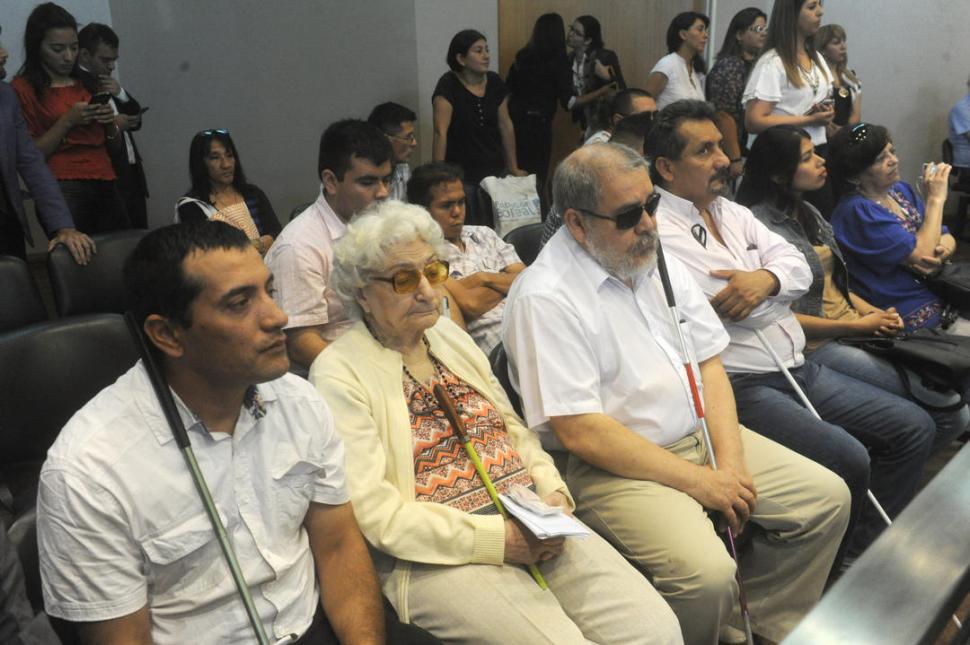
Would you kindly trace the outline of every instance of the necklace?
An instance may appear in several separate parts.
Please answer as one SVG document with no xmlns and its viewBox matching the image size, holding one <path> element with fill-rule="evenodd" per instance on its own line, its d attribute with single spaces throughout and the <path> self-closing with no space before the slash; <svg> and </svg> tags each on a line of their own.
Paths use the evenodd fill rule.
<svg viewBox="0 0 970 645">
<path fill-rule="evenodd" d="M 440 364 L 431 353 L 430 349 L 430 345 L 425 336 L 422 339 L 426 349 L 428 358 L 433 366 L 434 370 L 430 386 L 416 377 L 408 368 L 402 359 L 402 366 L 404 374 L 421 387 L 427 390 L 431 391 L 436 382 L 444 384 L 444 378 L 441 369 Z"/>
<path fill-rule="evenodd" d="M 817 68 L 813 61 L 810 61 L 810 67 L 807 73 L 799 61 L 798 65 L 799 71 L 803 79 L 806 80 L 812 89 L 813 96 L 817 93 L 821 80 L 818 75 Z"/>
</svg>

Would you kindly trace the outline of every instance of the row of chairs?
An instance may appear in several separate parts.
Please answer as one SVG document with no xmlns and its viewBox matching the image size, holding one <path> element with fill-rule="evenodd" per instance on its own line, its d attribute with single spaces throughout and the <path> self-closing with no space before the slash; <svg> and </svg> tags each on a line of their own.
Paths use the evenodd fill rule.
<svg viewBox="0 0 970 645">
<path fill-rule="evenodd" d="M 77 265 L 65 247 L 57 246 L 47 257 L 47 268 L 57 315 L 61 317 L 98 313 L 122 313 L 125 307 L 122 267 L 126 258 L 147 231 L 134 229 L 92 236 L 97 246 L 97 252 L 86 266 Z M 0 309 L 0 332 L 12 330 L 29 324 L 43 321 L 48 318 L 41 295 L 26 263 L 18 258 L 0 255 L 0 281 L 5 297 Z"/>
</svg>

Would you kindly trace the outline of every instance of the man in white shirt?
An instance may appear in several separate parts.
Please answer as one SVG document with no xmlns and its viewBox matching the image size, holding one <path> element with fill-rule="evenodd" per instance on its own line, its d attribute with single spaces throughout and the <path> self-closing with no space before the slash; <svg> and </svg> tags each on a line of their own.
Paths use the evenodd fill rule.
<svg viewBox="0 0 970 645">
<path fill-rule="evenodd" d="M 393 172 L 390 183 L 389 198 L 400 201 L 406 201 L 407 189 L 407 184 L 410 177 L 410 168 L 408 160 L 418 144 L 415 134 L 417 117 L 415 113 L 407 107 L 391 102 L 385 102 L 375 107 L 368 117 L 367 121 L 381 130 L 389 140 L 393 150 L 393 156 L 392 160 Z"/>
<path fill-rule="evenodd" d="M 344 235 L 347 222 L 356 214 L 374 202 L 388 198 L 392 167 L 392 148 L 385 135 L 375 126 L 359 120 L 343 120 L 330 125 L 321 137 L 317 171 L 324 187 L 318 199 L 286 226 L 265 256 L 265 262 L 276 278 L 275 301 L 290 319 L 286 327 L 288 353 L 297 368 L 307 369 L 319 353 L 350 326 L 339 299 L 329 284 L 334 244 Z"/>
<path fill-rule="evenodd" d="M 631 149 L 615 144 L 594 144 L 575 151 L 556 169 L 553 200 L 564 216 L 564 225 L 512 287 L 503 324 L 503 341 L 508 352 L 513 383 L 521 395 L 526 421 L 555 455 L 577 504 L 576 514 L 613 544 L 647 574 L 677 614 L 687 643 L 715 645 L 720 627 L 730 621 L 737 625 L 735 567 L 706 511 L 718 511 L 735 532 L 754 523 L 751 551 L 741 561 L 755 632 L 779 642 L 819 598 L 848 519 L 849 495 L 844 482 L 824 468 L 738 425 L 731 387 L 719 356 L 729 339 L 706 299 L 676 258 L 668 262 L 692 361 L 696 364 L 719 470 L 709 469 L 677 340 L 655 267 L 656 229 L 650 214 L 657 205 L 645 160 Z"/>
<path fill-rule="evenodd" d="M 287 318 L 272 300 L 273 277 L 243 233 L 223 222 L 169 226 L 146 235 L 125 266 L 126 287 L 134 313 L 160 362 L 201 468 L 232 543 L 264 629 L 273 642 L 323 642 L 327 621 L 342 642 L 384 643 L 384 627 L 379 586 L 367 549 L 354 518 L 345 482 L 342 445 L 326 405 L 311 385 L 289 373 L 283 329 Z M 49 614 L 76 623 L 83 642 L 120 643 L 253 642 L 251 627 L 213 531 L 141 361 L 82 408 L 60 433 L 42 469 L 38 499 L 38 537 L 45 606 Z"/>
<path fill-rule="evenodd" d="M 442 229 L 450 251 L 448 257 L 450 277 L 443 286 L 459 309 L 466 329 L 487 356 L 501 341 L 501 326 L 506 296 L 513 282 L 525 267 L 512 245 L 501 239 L 493 229 L 485 226 L 465 225 L 465 197 L 462 168 L 445 162 L 433 162 L 417 167 L 408 186 L 408 202 L 425 207 Z"/>
<path fill-rule="evenodd" d="M 856 557 L 885 527 L 875 508 L 865 498 L 871 457 L 871 488 L 891 516 L 898 514 L 915 493 L 935 436 L 935 425 L 928 413 L 912 402 L 803 358 L 805 335 L 789 304 L 806 292 L 813 279 L 803 253 L 758 221 L 749 209 L 719 196 L 727 182 L 729 161 L 720 148 L 721 135 L 715 124 L 712 104 L 687 100 L 673 103 L 658 114 L 647 140 L 653 179 L 662 197 L 656 223 L 666 251 L 683 262 L 724 323 L 731 342 L 721 355 L 732 382 L 741 423 L 828 468 L 844 478 L 853 494 L 853 512 L 862 512 L 859 524 L 849 536 L 848 557 Z M 760 332 L 787 367 L 824 420 L 818 420 L 801 402 L 756 333 Z"/>
</svg>

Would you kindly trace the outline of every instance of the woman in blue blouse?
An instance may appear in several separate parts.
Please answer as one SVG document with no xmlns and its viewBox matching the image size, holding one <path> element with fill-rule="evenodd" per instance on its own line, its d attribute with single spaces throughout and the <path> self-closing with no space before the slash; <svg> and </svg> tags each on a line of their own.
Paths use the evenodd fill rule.
<svg viewBox="0 0 970 645">
<path fill-rule="evenodd" d="M 885 127 L 862 122 L 851 128 L 843 129 L 830 140 L 828 163 L 836 181 L 836 187 L 841 199 L 832 214 L 832 226 L 851 273 L 851 290 L 878 308 L 894 307 L 902 317 L 906 331 L 943 324 L 944 303 L 928 289 L 920 278 L 936 269 L 954 253 L 957 242 L 942 224 L 942 213 L 947 194 L 950 166 L 944 163 L 927 165 L 922 176 L 926 197 L 925 203 L 910 185 L 900 180 L 899 164 L 891 137 Z M 958 320 L 949 331 L 959 333 L 970 332 L 970 322 Z"/>
<path fill-rule="evenodd" d="M 938 406 L 949 402 L 942 396 L 926 391 L 914 379 L 909 387 L 919 388 L 916 398 L 911 394 L 893 364 L 859 348 L 837 342 L 838 338 L 849 336 L 894 335 L 902 328 L 902 321 L 894 309 L 881 310 L 849 290 L 850 275 L 841 248 L 834 238 L 831 225 L 823 219 L 818 210 L 804 199 L 804 195 L 824 184 L 826 176 L 825 161 L 816 152 L 809 135 L 804 129 L 789 125 L 778 125 L 767 129 L 756 138 L 751 148 L 737 197 L 738 202 L 747 206 L 762 223 L 801 251 L 811 269 L 813 280 L 807 293 L 791 305 L 808 340 L 805 353 L 812 361 L 874 386 L 888 393 L 921 404 L 926 400 Z M 970 419 L 970 410 L 964 405 L 954 410 L 927 409 L 938 430 L 931 443 L 935 449 L 945 446 L 967 429 Z"/>
</svg>

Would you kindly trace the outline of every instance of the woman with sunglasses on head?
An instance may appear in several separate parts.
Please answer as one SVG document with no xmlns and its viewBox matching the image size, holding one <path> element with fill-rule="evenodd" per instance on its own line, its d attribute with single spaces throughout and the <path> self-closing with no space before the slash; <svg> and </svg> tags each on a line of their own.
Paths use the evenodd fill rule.
<svg viewBox="0 0 970 645">
<path fill-rule="evenodd" d="M 894 365 L 861 349 L 836 342 L 839 337 L 880 335 L 893 336 L 903 329 L 903 320 L 892 306 L 882 309 L 873 305 L 850 289 L 850 275 L 841 249 L 835 238 L 832 227 L 803 196 L 825 183 L 825 160 L 816 154 L 807 131 L 794 126 L 780 125 L 768 129 L 757 137 L 752 145 L 736 200 L 749 207 L 760 221 L 801 251 L 811 269 L 813 280 L 807 293 L 791 305 L 808 340 L 805 352 L 814 361 L 898 396 L 921 403 L 909 394 Z M 927 409 L 936 423 L 937 433 L 932 445 L 938 448 L 946 445 L 967 428 L 970 418 L 967 405 L 946 413 Z"/>
<path fill-rule="evenodd" d="M 696 12 L 690 11 L 680 13 L 671 21 L 666 34 L 668 54 L 660 59 L 651 71 L 646 83 L 645 90 L 655 97 L 658 111 L 670 104 L 681 99 L 705 100 L 704 82 L 707 69 L 703 54 L 708 39 L 709 17 Z"/>
<path fill-rule="evenodd" d="M 175 222 L 214 219 L 226 222 L 244 231 L 262 256 L 264 256 L 282 229 L 271 204 L 263 191 L 253 184 L 247 183 L 236 148 L 227 129 L 202 130 L 194 136 L 190 145 L 189 165 L 191 184 L 189 192 L 176 203 Z"/>
<path fill-rule="evenodd" d="M 832 95 L 835 115 L 831 123 L 827 125 L 827 134 L 830 138 L 840 127 L 857 125 L 861 120 L 861 84 L 854 71 L 848 68 L 847 58 L 846 33 L 842 26 L 835 24 L 827 24 L 820 28 L 814 39 L 816 49 L 824 57 L 832 72 L 833 91 Z"/>
<path fill-rule="evenodd" d="M 571 54 L 572 84 L 573 95 L 567 103 L 567 108 L 573 110 L 573 120 L 579 123 L 584 132 L 583 140 L 593 132 L 590 128 L 598 100 L 605 98 L 610 91 L 627 89 L 618 58 L 614 51 L 605 48 L 600 21 L 590 15 L 581 15 L 574 20 L 567 33 L 566 42 Z"/>
<path fill-rule="evenodd" d="M 942 222 L 951 166 L 943 163 L 926 164 L 921 179 L 926 195 L 925 203 L 908 183 L 901 181 L 895 147 L 887 128 L 873 124 L 862 123 L 841 130 L 831 139 L 828 163 L 833 175 L 835 190 L 840 199 L 832 215 L 832 226 L 847 263 L 852 269 L 850 287 L 867 301 L 880 308 L 894 307 L 902 317 L 906 332 L 925 327 L 934 328 L 944 323 L 944 303 L 917 278 L 933 272 L 952 256 L 957 243 Z M 970 322 L 959 317 L 947 331 L 970 336 Z"/>
<path fill-rule="evenodd" d="M 571 510 L 573 502 L 549 455 L 513 411 L 486 358 L 469 336 L 439 314 L 440 287 L 448 277 L 447 247 L 440 227 L 423 208 L 392 201 L 378 204 L 354 219 L 335 248 L 331 283 L 349 313 L 359 320 L 312 363 L 309 378 L 328 401 L 346 447 L 347 481 L 359 526 L 371 546 L 384 593 L 404 621 L 414 623 L 446 642 L 505 643 L 636 643 L 682 643 L 676 618 L 649 583 L 598 535 L 579 540 L 556 538 L 539 540 L 519 523 L 498 514 L 483 481 L 446 418 L 433 389 L 440 384 L 451 399 L 498 492 L 507 494 L 519 486 L 533 491 L 548 504 Z M 543 594 L 524 566 L 535 564 L 550 589 Z"/>
<path fill-rule="evenodd" d="M 128 228 L 130 224 L 122 198 L 116 186 L 116 177 L 106 148 L 107 144 L 122 144 L 108 93 L 98 93 L 97 78 L 79 69 L 77 23 L 70 13 L 53 2 L 37 6 L 29 15 L 24 34 L 25 61 L 11 84 L 18 96 L 25 121 L 36 146 L 45 156 L 52 172 L 58 182 L 77 229 L 89 234 Z"/>
<path fill-rule="evenodd" d="M 717 126 L 722 135 L 722 148 L 730 160 L 729 170 L 733 178 L 739 176 L 743 168 L 743 157 L 747 149 L 744 122 L 744 110 L 741 100 L 749 74 L 761 52 L 767 37 L 767 15 L 758 8 L 750 7 L 740 11 L 733 17 L 725 35 L 725 39 L 706 81 L 706 99 L 715 106 Z"/>
</svg>

